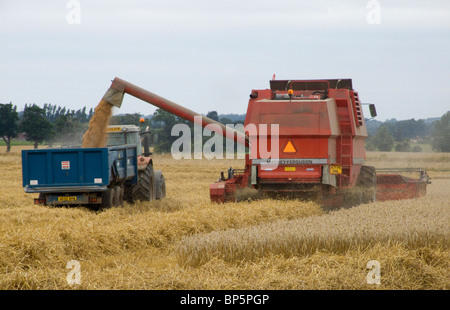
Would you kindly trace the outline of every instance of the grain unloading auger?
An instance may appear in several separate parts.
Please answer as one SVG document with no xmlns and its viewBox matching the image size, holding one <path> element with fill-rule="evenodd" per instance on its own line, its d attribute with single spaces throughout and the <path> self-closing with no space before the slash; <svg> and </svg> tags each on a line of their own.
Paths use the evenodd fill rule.
<svg viewBox="0 0 450 310">
<path fill-rule="evenodd" d="M 107 91 L 102 99 L 110 104 L 119 108 L 121 107 L 124 95 L 126 93 L 149 103 L 189 121 L 196 123 L 195 117 L 201 118 L 201 123 L 197 124 L 205 127 L 208 125 L 215 125 L 220 127 L 225 134 L 225 137 L 232 139 L 238 143 L 245 145 L 248 145 L 248 137 L 244 133 L 225 126 L 221 123 L 204 116 L 157 95 L 135 85 L 116 77 L 112 82 L 111 86 Z"/>
<path fill-rule="evenodd" d="M 357 92 L 353 90 L 352 79 L 303 80 L 270 80 L 270 89 L 251 90 L 244 126 L 245 133 L 233 129 L 121 79 L 115 78 L 103 99 L 116 107 L 120 107 L 125 93 L 140 99 L 194 123 L 196 117 L 201 117 L 201 126 L 205 127 L 210 124 L 214 124 L 222 128 L 218 133 L 251 149 L 245 156 L 245 167 L 241 169 L 230 169 L 226 178 L 222 172 L 220 180 L 210 185 L 210 196 L 212 202 L 222 202 L 235 201 L 239 190 L 249 188 L 257 189 L 260 194 L 277 195 L 294 195 L 298 197 L 312 197 L 321 201 L 324 205 L 339 206 L 347 203 L 356 204 L 379 200 L 402 199 L 419 197 L 425 194 L 429 178 L 425 171 L 418 168 L 419 178 L 407 177 L 397 173 L 381 173 L 373 167 L 364 165 L 366 154 L 364 144 L 367 134 L 361 103 Z M 260 130 L 261 126 L 273 126 L 278 125 L 277 135 Z M 270 156 L 256 147 L 262 143 L 271 149 Z M 373 104 L 370 108 L 371 114 L 376 113 Z"/>
</svg>

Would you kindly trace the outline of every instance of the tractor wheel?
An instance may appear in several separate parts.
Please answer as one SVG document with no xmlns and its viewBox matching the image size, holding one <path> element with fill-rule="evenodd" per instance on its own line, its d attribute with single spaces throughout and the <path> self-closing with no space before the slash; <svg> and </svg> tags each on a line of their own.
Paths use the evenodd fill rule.
<svg viewBox="0 0 450 310">
<path fill-rule="evenodd" d="M 155 183 L 155 199 L 157 199 L 157 200 L 165 198 L 166 196 L 165 178 L 164 177 L 161 170 L 155 170 L 154 173 L 155 179 L 154 177 Z"/>
<path fill-rule="evenodd" d="M 150 201 L 155 199 L 155 187 L 153 166 L 150 164 L 143 170 L 138 172 L 138 182 L 132 187 L 131 192 L 131 199 L 134 201 L 140 200 L 143 201 Z"/>
<path fill-rule="evenodd" d="M 362 166 L 359 177 L 358 176 L 357 187 L 359 188 L 361 196 L 360 197 L 360 203 L 368 203 L 376 201 L 376 192 L 377 180 L 375 168 L 370 166 Z"/>
<path fill-rule="evenodd" d="M 107 190 L 102 193 L 102 203 L 101 208 L 103 209 L 107 209 L 112 207 L 113 205 L 114 207 L 114 189 L 112 188 L 108 188 Z"/>
</svg>

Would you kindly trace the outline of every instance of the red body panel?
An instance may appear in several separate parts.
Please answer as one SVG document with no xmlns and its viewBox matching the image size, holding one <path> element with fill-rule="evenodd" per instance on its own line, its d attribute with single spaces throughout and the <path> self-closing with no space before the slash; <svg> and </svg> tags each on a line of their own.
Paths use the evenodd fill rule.
<svg viewBox="0 0 450 310">
<path fill-rule="evenodd" d="M 276 169 L 272 170 L 264 170 L 264 168 L 258 170 L 258 174 L 260 178 L 265 179 L 282 179 L 285 181 L 290 181 L 296 179 L 302 179 L 306 182 L 312 182 L 317 183 L 320 179 L 321 175 L 321 171 L 320 167 L 316 166 L 308 165 L 279 165 Z M 295 171 L 291 171 L 289 170 L 295 167 Z"/>
</svg>

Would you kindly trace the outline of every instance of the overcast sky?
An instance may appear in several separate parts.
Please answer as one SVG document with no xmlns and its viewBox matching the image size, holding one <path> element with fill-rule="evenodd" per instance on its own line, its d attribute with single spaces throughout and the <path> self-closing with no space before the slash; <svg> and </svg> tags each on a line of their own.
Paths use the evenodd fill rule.
<svg viewBox="0 0 450 310">
<path fill-rule="evenodd" d="M 245 114 L 251 89 L 267 89 L 273 74 L 279 79 L 306 79 L 351 78 L 362 102 L 377 104 L 378 120 L 440 117 L 450 109 L 450 0 L 423 1 L 369 0 L 276 1 L 210 0 L 133 1 L 103 0 L 42 0 L 38 1 L 0 0 L 0 103 L 14 103 L 21 111 L 26 103 L 35 103 L 40 106 L 49 103 L 77 110 L 82 107 L 95 108 L 114 78 L 119 77 L 202 114 L 213 111 L 223 114 L 230 113 Z M 114 113 L 130 113 L 153 114 L 155 107 L 127 95 L 121 108 Z"/>
</svg>

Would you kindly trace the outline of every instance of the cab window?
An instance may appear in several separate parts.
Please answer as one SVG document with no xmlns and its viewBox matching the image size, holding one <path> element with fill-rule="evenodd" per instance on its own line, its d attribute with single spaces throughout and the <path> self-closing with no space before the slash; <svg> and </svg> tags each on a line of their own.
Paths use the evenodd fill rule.
<svg viewBox="0 0 450 310">
<path fill-rule="evenodd" d="M 117 132 L 119 133 L 108 133 L 107 145 L 110 146 L 114 146 L 126 144 L 125 139 L 125 135 L 121 132 Z"/>
</svg>

